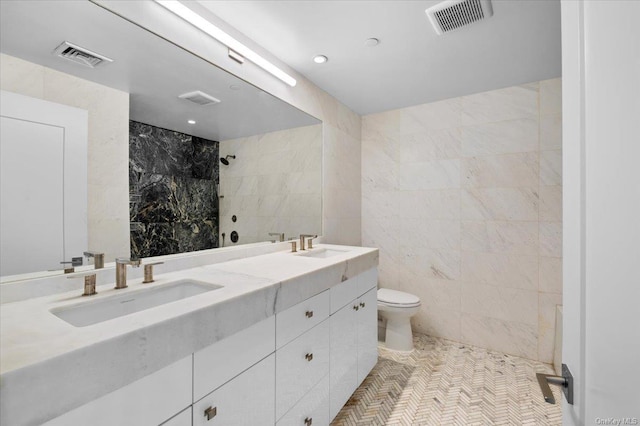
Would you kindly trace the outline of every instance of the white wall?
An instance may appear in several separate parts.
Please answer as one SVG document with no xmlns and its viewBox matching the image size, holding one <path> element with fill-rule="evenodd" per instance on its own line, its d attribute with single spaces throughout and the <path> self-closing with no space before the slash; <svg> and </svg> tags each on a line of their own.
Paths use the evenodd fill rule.
<svg viewBox="0 0 640 426">
<path fill-rule="evenodd" d="M 83 109 L 89 111 L 87 176 L 88 222 L 89 243 L 87 249 L 106 253 L 106 261 L 112 261 L 116 256 L 129 256 L 129 202 L 128 171 L 129 145 L 128 136 L 129 94 L 4 54 L 0 54 L 0 89 Z"/>
<path fill-rule="evenodd" d="M 296 238 L 301 234 L 321 234 L 322 222 L 322 125 L 318 124 L 220 142 L 220 158 L 234 154 L 236 159 L 229 159 L 229 166 L 220 164 L 220 233 L 226 233 L 225 246 L 234 245 L 230 240 L 230 233 L 234 230 L 239 233 L 238 244 L 278 239 L 267 234 L 274 232 L 285 233 L 285 238 Z M 234 214 L 237 218 L 235 224 L 231 219 Z"/>
<path fill-rule="evenodd" d="M 559 78 L 365 116 L 362 120 L 362 229 L 364 245 L 380 247 L 380 285 L 416 294 L 423 301 L 420 311 L 413 319 L 414 330 L 546 362 L 552 362 L 555 322 L 555 306 L 562 303 L 561 263 L 562 178 L 561 169 L 561 86 Z"/>
</svg>

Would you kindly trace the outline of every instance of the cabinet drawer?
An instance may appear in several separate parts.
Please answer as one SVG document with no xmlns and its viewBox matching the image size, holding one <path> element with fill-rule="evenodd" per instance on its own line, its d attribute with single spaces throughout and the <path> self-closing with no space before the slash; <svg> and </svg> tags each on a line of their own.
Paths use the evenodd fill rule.
<svg viewBox="0 0 640 426">
<path fill-rule="evenodd" d="M 375 267 L 361 273 L 357 276 L 358 280 L 358 292 L 357 297 L 362 295 L 371 289 L 377 287 L 378 276 L 378 272 L 377 267 Z"/>
<path fill-rule="evenodd" d="M 360 287 L 358 284 L 358 275 L 340 283 L 330 289 L 330 308 L 331 314 L 333 314 L 352 301 L 359 296 L 359 291 Z"/>
<path fill-rule="evenodd" d="M 197 401 L 270 354 L 275 351 L 275 317 L 272 316 L 237 333 L 194 353 L 193 401 Z"/>
<path fill-rule="evenodd" d="M 327 318 L 329 314 L 329 291 L 327 290 L 281 312 L 276 315 L 276 348 L 280 348 Z"/>
<path fill-rule="evenodd" d="M 324 321 L 317 326 L 276 352 L 276 419 L 280 419 L 287 412 L 329 372 L 329 321 Z"/>
<path fill-rule="evenodd" d="M 92 401 L 46 423 L 47 426 L 110 426 L 114 425 L 131 426 L 149 425 L 154 426 L 160 424 L 186 408 L 190 405 L 192 365 L 192 355 L 181 360 L 128 385 Z"/>
<path fill-rule="evenodd" d="M 277 422 L 277 426 L 306 426 L 306 424 L 317 426 L 324 426 L 329 425 L 330 421 L 329 416 L 329 375 L 327 375 L 310 391 L 287 413 Z"/>
<path fill-rule="evenodd" d="M 273 425 L 275 421 L 274 413 L 275 365 L 275 354 L 268 357 L 194 404 L 193 409 L 193 426 L 232 426 L 241 425 L 252 426 Z"/>
</svg>

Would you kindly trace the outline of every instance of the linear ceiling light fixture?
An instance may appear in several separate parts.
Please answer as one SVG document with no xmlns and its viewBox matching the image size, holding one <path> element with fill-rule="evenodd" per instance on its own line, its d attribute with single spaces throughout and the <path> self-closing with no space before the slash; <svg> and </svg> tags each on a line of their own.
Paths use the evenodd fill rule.
<svg viewBox="0 0 640 426">
<path fill-rule="evenodd" d="M 155 0 L 155 2 L 162 6 L 226 46 L 230 49 L 263 69 L 292 87 L 296 86 L 296 80 L 292 77 L 235 39 L 192 10 L 175 0 Z"/>
</svg>

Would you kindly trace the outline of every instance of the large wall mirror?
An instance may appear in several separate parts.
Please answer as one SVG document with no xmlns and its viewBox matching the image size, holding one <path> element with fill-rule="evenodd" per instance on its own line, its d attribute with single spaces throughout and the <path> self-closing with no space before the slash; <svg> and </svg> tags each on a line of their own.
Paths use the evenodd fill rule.
<svg viewBox="0 0 640 426">
<path fill-rule="evenodd" d="M 11 176 L 3 174 L 3 196 L 16 195 L 1 202 L 12 209 L 12 222 L 1 225 L 9 229 L 21 216 L 26 218 L 12 237 L 23 235 L 17 243 L 2 235 L 2 248 L 24 262 L 3 259 L 0 273 L 2 282 L 24 279 L 27 272 L 62 273 L 61 262 L 84 256 L 84 252 L 104 252 L 106 263 L 120 256 L 146 257 L 275 240 L 282 234 L 287 238 L 322 231 L 322 122 L 164 39 L 88 1 L 2 1 L 0 17 L 0 81 L 3 94 L 3 120 L 33 122 L 14 117 L 4 105 L 15 95 L 25 102 L 45 102 L 47 106 L 86 111 L 77 115 L 78 126 L 86 132 L 86 154 L 79 160 L 65 160 L 64 151 L 72 149 L 65 139 L 51 144 L 37 132 L 2 134 L 3 150 L 11 144 L 17 166 L 5 168 Z M 64 246 L 65 235 L 74 225 L 86 231 L 74 247 Z M 75 191 L 86 191 L 86 201 L 67 201 L 67 196 Z M 72 223 L 64 218 L 66 209 L 81 213 Z M 46 260 L 35 257 L 40 247 L 48 247 Z M 82 185 L 74 171 L 85 172 Z M 46 235 L 57 236 L 51 241 L 43 242 Z M 38 162 L 52 167 L 32 166 Z"/>
</svg>

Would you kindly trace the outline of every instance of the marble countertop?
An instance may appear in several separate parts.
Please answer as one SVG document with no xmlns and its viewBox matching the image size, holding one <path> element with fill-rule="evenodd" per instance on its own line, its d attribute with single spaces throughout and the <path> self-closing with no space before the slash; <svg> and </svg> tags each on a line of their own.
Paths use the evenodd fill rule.
<svg viewBox="0 0 640 426">
<path fill-rule="evenodd" d="M 302 252 L 282 251 L 158 275 L 154 283 L 142 284 L 140 279 L 130 279 L 126 289 L 114 290 L 114 283 L 97 287 L 98 295 L 82 298 L 82 280 L 78 278 L 78 291 L 61 293 L 0 305 L 0 390 L 2 394 L 0 409 L 0 424 L 38 423 L 50 419 L 143 377 L 339 283 L 378 264 L 378 249 L 320 244 L 311 251 L 315 252 L 330 249 L 346 251 L 326 258 L 304 256 Z M 84 327 L 75 327 L 54 315 L 51 310 L 160 286 L 184 279 L 190 279 L 223 286 L 219 289 Z M 37 400 L 38 410 L 33 409 Z"/>
</svg>

